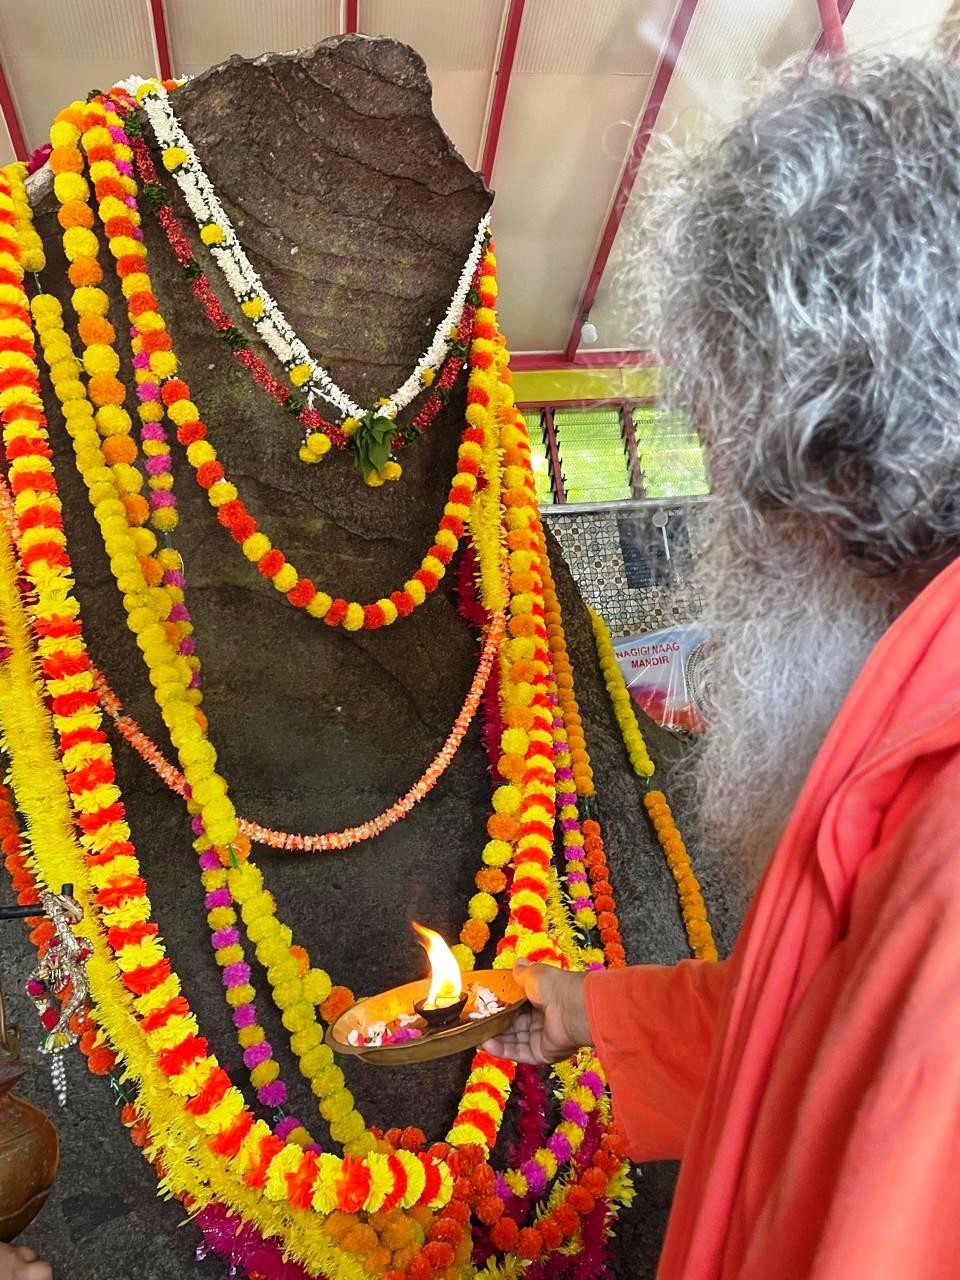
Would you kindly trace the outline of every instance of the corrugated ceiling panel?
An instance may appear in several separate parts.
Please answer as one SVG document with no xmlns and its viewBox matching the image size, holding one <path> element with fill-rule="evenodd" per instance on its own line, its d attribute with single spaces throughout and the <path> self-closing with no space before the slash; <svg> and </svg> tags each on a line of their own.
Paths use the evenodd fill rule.
<svg viewBox="0 0 960 1280">
<path fill-rule="evenodd" d="M 676 78 L 710 85 L 715 82 L 749 80 L 777 69 L 790 59 L 813 48 L 820 31 L 817 5 L 810 0 L 790 0 L 782 4 L 771 4 L 769 0 L 700 0 L 686 37 Z M 710 109 L 727 119 L 722 92 L 714 94 Z M 862 0 L 868 6 L 873 0 Z"/>
<path fill-rule="evenodd" d="M 523 26 L 517 52 L 516 71 L 523 73 L 544 73 L 574 75 L 595 73 L 633 75 L 644 68 L 647 59 L 642 52 L 645 41 L 644 33 L 651 24 L 651 8 L 655 9 L 652 25 L 662 31 L 663 21 L 660 11 L 673 8 L 663 0 L 657 0 L 653 6 L 649 0 L 573 0 L 528 0 L 524 12 Z"/>
<path fill-rule="evenodd" d="M 851 52 L 896 52 L 902 54 L 927 53 L 933 46 L 940 28 L 952 7 L 950 0 L 913 0 L 906 5 L 900 0 L 856 0 L 847 18 L 845 28 L 848 47 Z"/>
<path fill-rule="evenodd" d="M 503 0 L 403 0 L 359 0 L 359 23 L 361 31 L 372 36 L 383 35 L 408 43 L 420 53 L 430 69 L 449 71 L 489 71 L 494 64 L 504 7 Z"/>
<path fill-rule="evenodd" d="M 341 4 L 336 0 L 228 0 L 165 0 L 173 69 L 176 74 L 195 74 L 236 54 L 251 58 L 267 52 L 288 52 L 309 46 L 341 30 Z"/>
<path fill-rule="evenodd" d="M 492 71 L 495 65 L 504 5 L 498 0 L 373 0 L 359 0 L 359 22 L 361 30 L 368 35 L 385 35 L 413 46 L 424 59 L 433 87 L 433 110 L 444 129 L 470 165 L 477 166 Z"/>
<path fill-rule="evenodd" d="M 13 146 L 10 140 L 9 135 L 2 118 L 0 118 L 0 165 L 5 165 L 16 159 Z"/>
<path fill-rule="evenodd" d="M 643 165 L 616 240 L 591 314 L 601 348 L 626 349 L 647 345 L 648 339 L 638 330 L 635 292 L 643 286 L 630 267 L 633 248 L 641 231 L 645 201 L 657 187 L 657 151 L 665 136 L 678 145 L 705 139 L 738 117 L 754 99 L 773 70 L 813 49 L 820 31 L 816 5 L 797 0 L 779 10 L 762 0 L 701 0 L 692 20 L 675 74 L 667 92 L 656 129 L 661 141 L 655 140 Z"/>
<path fill-rule="evenodd" d="M 29 146 L 35 149 L 46 141 L 48 128 L 56 112 L 75 98 L 83 98 L 93 88 L 106 88 L 131 73 L 147 75 L 155 72 L 154 52 L 148 17 L 148 6 L 141 0 L 59 0 L 55 3 L 25 3 L 21 0 L 0 0 L 0 40 L 6 72 Z"/>
<path fill-rule="evenodd" d="M 583 281 L 586 277 L 636 120 L 645 103 L 662 40 L 677 0 L 657 0 L 653 21 L 649 0 L 605 0 L 587 6 L 578 0 L 527 0 L 505 117 L 495 176 L 494 226 L 505 279 L 500 302 L 505 331 L 514 350 L 557 350 L 564 344 Z"/>
<path fill-rule="evenodd" d="M 506 334 L 514 350 L 558 350 L 564 343 L 629 140 L 629 128 L 613 122 L 632 121 L 643 107 L 650 77 L 522 75 L 514 77 L 508 102 L 503 143 L 497 165 L 494 227 L 503 275 L 500 306 Z"/>
</svg>

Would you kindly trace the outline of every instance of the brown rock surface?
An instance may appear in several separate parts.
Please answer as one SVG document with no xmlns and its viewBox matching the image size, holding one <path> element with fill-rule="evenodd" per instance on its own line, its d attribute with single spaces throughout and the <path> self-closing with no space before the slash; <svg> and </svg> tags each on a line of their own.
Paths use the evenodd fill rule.
<svg viewBox="0 0 960 1280">
<path fill-rule="evenodd" d="M 299 54 L 230 61 L 201 75 L 176 94 L 177 110 L 258 271 L 303 339 L 355 399 L 368 402 L 406 377 L 447 305 L 476 226 L 491 197 L 450 145 L 433 116 L 424 64 L 410 49 L 387 40 L 341 37 Z M 478 645 L 454 607 L 452 576 L 415 616 L 379 632 L 348 635 L 287 606 L 233 547 L 175 449 L 175 469 L 182 520 L 176 539 L 186 565 L 212 737 L 239 812 L 271 826 L 305 832 L 340 828 L 380 812 L 418 777 L 450 729 L 475 669 Z M 144 218 L 153 276 L 185 372 L 226 469 L 266 531 L 304 573 L 335 594 L 369 601 L 400 587 L 432 539 L 452 473 L 463 403 L 461 392 L 422 441 L 404 452 L 402 481 L 370 491 L 343 455 L 309 468 L 296 459 L 300 428 L 247 377 L 208 326 L 154 222 Z M 411 977 L 423 963 L 408 923 L 413 916 L 453 938 L 461 925 L 482 845 L 490 783 L 475 730 L 444 780 L 413 816 L 377 840 L 340 855 L 258 855 L 283 917 L 317 963 L 361 995 Z M 598 675 L 586 611 L 557 553 L 555 562 L 630 953 L 634 959 L 673 961 L 685 952 L 672 883 L 645 824 L 640 798 Z M 244 1074 L 212 955 L 186 813 L 143 764 L 122 745 L 117 748 L 119 773 L 162 932 L 211 1043 L 239 1080 Z M 53 418 L 67 523 L 91 650 L 129 709 L 160 743 L 166 740 L 56 414 Z M 348 1083 L 371 1124 L 418 1123 L 439 1137 L 451 1117 L 468 1063 L 456 1060 L 395 1074 L 348 1063 Z M 68 1147 L 96 1128 L 94 1149 L 147 1187 L 151 1175 L 135 1171 L 102 1083 L 83 1081 L 73 1069 L 81 1113 L 64 1136 L 65 1169 L 77 1169 Z M 668 1186 L 644 1179 L 623 1273 L 640 1277 L 653 1269 Z M 66 1228 L 63 1204 L 49 1207 L 32 1235 L 76 1274 L 100 1275 Z M 51 193 L 38 200 L 39 225 L 50 254 L 44 285 L 68 298 Z M 283 1053 L 293 1110 L 322 1131 L 312 1099 Z M 255 969 L 261 1011 L 275 1047 L 285 1036 L 267 1006 L 265 977 Z M 157 1259 L 148 1271 L 118 1269 L 116 1244 L 106 1276 L 183 1274 Z M 654 758 L 677 754 L 672 739 L 651 729 Z M 177 1211 L 149 1210 L 150 1230 L 179 1221 Z M 148 1210 L 132 1193 L 116 1212 L 138 1215 Z M 64 1204 L 78 1191 L 61 1179 Z M 179 1237 L 170 1257 L 183 1258 L 186 1246 Z M 507 277 L 501 291 L 524 287 Z"/>
</svg>

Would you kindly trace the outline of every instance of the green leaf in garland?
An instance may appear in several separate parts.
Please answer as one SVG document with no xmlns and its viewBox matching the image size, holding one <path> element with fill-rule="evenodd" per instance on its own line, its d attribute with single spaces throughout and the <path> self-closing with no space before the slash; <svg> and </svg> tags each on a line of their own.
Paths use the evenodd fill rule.
<svg viewBox="0 0 960 1280">
<path fill-rule="evenodd" d="M 305 401 L 294 393 L 290 393 L 284 403 L 283 407 L 285 411 L 296 417 L 305 409 Z"/>
<path fill-rule="evenodd" d="M 151 212 L 156 213 L 165 203 L 165 192 L 163 186 L 157 183 L 145 183 L 142 189 L 142 196 L 144 200 Z"/>
<path fill-rule="evenodd" d="M 391 419 L 384 416 L 377 410 L 370 410 L 360 419 L 358 427 L 350 443 L 357 464 L 365 480 L 373 471 L 380 472 L 390 456 L 393 439 L 398 429 L 396 423 Z"/>
<path fill-rule="evenodd" d="M 138 114 L 134 111 L 130 111 L 124 118 L 124 128 L 129 137 L 143 138 L 143 124 Z"/>
<path fill-rule="evenodd" d="M 233 351 L 242 350 L 248 346 L 247 338 L 233 325 L 219 332 L 220 336 Z"/>
<path fill-rule="evenodd" d="M 184 265 L 184 272 L 188 281 L 196 281 L 203 273 L 203 269 L 197 258 L 191 257 Z"/>
</svg>

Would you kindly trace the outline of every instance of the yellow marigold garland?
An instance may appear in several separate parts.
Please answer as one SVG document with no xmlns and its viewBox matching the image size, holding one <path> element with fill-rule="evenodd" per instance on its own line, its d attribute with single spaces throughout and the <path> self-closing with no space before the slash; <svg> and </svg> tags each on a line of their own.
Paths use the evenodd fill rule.
<svg viewBox="0 0 960 1280">
<path fill-rule="evenodd" d="M 143 1087 L 145 1100 L 170 1088 L 176 1100 L 158 1096 L 151 1110 L 155 1131 L 167 1122 L 190 1129 L 190 1108 L 182 1108 L 198 1058 L 178 1072 L 149 1065 L 195 1037 L 195 1027 L 174 975 L 155 960 L 163 951 L 155 935 L 141 931 L 151 914 L 115 786 L 111 781 L 109 744 L 97 736 L 99 715 L 89 698 L 88 674 L 63 540 L 50 535 L 62 532 L 31 343 L 25 293 L 18 310 L 19 351 L 4 342 L 0 366 L 20 372 L 2 394 L 4 434 L 18 516 L 29 531 L 37 514 L 48 521 L 43 542 L 33 542 L 24 552 L 24 565 L 37 595 L 33 608 L 40 639 L 39 660 L 64 756 L 81 843 L 87 848 L 84 864 L 69 835 L 69 824 L 54 826 L 63 815 L 64 776 L 53 753 L 49 725 L 33 672 L 12 554 L 5 526 L 0 533 L 0 603 L 10 654 L 11 679 L 0 704 L 20 804 L 26 818 L 38 866 L 46 884 L 73 882 L 87 909 L 88 929 L 110 929 L 107 977 L 99 963 L 108 949 L 98 936 L 90 973 L 100 1023 Z M 197 1140 L 188 1136 L 170 1145 L 167 1177 L 183 1177 L 182 1188 L 203 1202 L 207 1193 L 178 1153 L 197 1149 Z M 302 1256 L 341 1267 L 343 1275 L 361 1275 L 340 1251 L 303 1240 Z M 269 1214 L 252 1202 L 245 1210 L 270 1235 L 277 1229 Z M 213 1167 L 208 1180 L 217 1195 L 228 1190 L 232 1179 Z M 136 1009 L 139 1033 L 135 1033 L 116 1016 L 121 1008 Z M 17 275 L 23 269 L 15 256 L 5 252 L 0 266 Z M 116 986 L 117 963 L 130 991 Z M 96 438 L 89 402 L 87 407 L 87 431 Z M 218 1110 L 215 1105 L 197 1124 L 209 1123 Z M 0 197 L 9 197 L 9 187 L 0 179 Z M 170 1011 L 161 1024 L 157 1018 L 162 1009 Z M 94 894 L 100 911 L 91 909 Z M 192 1160 L 206 1160 L 201 1151 Z"/>
<path fill-rule="evenodd" d="M 89 203 L 90 187 L 84 172 L 84 156 L 79 145 L 87 105 L 78 101 L 59 113 L 49 135 L 53 148 L 49 162 L 54 176 L 54 190 L 60 204 L 58 217 L 62 230 L 62 245 L 69 265 L 68 276 L 74 288 L 70 299 L 78 319 L 78 331 L 83 347 L 82 364 L 89 378 L 88 393 L 96 409 L 96 426 L 105 438 L 118 437 L 112 448 L 117 458 L 110 465 L 121 500 L 132 523 L 142 525 L 148 517 L 148 507 L 140 492 L 143 482 L 130 457 L 131 418 L 125 406 L 126 392 L 123 382 L 117 377 L 121 363 L 115 350 L 116 332 L 108 317 L 108 297 L 100 286 L 104 274 L 99 261 L 99 242 L 93 229 L 94 219 Z M 131 194 L 131 178 L 121 175 L 112 162 L 100 158 L 91 166 L 90 177 L 112 192 L 110 199 L 126 215 L 125 196 Z M 136 260 L 143 256 L 142 243 L 131 240 L 131 256 Z M 83 133 L 85 147 L 91 146 L 91 129 Z"/>
<path fill-rule="evenodd" d="M 635 713 L 633 702 L 615 654 L 609 629 L 603 618 L 592 607 L 589 612 L 600 668 L 632 768 L 638 777 L 648 779 L 654 774 L 654 767 Z"/>
<path fill-rule="evenodd" d="M 257 1168 L 261 1148 L 270 1138 L 268 1126 L 250 1117 L 237 1090 L 226 1084 L 219 1099 L 198 1117 L 198 1122 L 213 1140 L 235 1131 L 238 1138 L 235 1160 L 248 1172 Z M 124 947 L 118 955 L 121 969 L 132 973 L 158 967 L 164 976 L 137 999 L 140 1017 L 148 1017 L 180 998 L 179 985 L 163 957 L 163 947 L 153 934 L 150 941 Z M 205 1042 L 197 1041 L 197 1049 L 171 1077 L 171 1087 L 187 1101 L 201 1097 L 222 1074 L 215 1058 L 206 1052 Z M 88 413 L 71 415 L 69 426 L 83 475 L 92 490 L 97 483 L 109 483 L 107 468 L 91 466 L 100 450 L 89 402 L 77 398 L 77 403 L 86 404 Z M 173 1053 L 198 1037 L 192 1013 L 173 1013 L 154 1033 L 150 1043 L 157 1052 Z M 114 510 L 115 499 L 106 496 L 95 504 L 95 514 L 103 532 L 117 539 L 116 550 L 124 554 L 124 533 L 129 540 L 126 515 Z M 33 302 L 41 337 L 56 343 L 63 332 L 59 304 L 48 295 L 42 295 Z M 136 913 L 132 915 L 127 905 L 118 906 L 124 926 L 149 919 L 150 907 L 145 894 L 138 893 L 131 904 Z M 120 873 L 135 876 L 136 860 L 132 851 L 107 863 L 106 888 Z M 297 1008 L 307 1002 L 297 999 L 284 1012 L 288 1029 L 300 1029 Z M 170 644 L 160 628 L 156 642 Z M 301 1160 L 306 1158 L 298 1146 L 290 1144 Z M 145 621 L 145 627 L 155 626 L 152 613 Z M 240 894 L 249 886 L 249 880 L 243 878 Z M 196 726 L 191 706 L 188 723 Z M 144 606 L 132 601 L 131 609 Z M 312 1009 L 305 1009 L 306 1017 L 312 1016 Z M 177 703 L 171 698 L 165 709 Z M 327 1165 L 328 1177 L 334 1166 Z"/>
<path fill-rule="evenodd" d="M 114 502 L 98 438 L 82 425 L 90 419 L 75 414 L 68 422 L 81 475 L 87 485 L 112 567 L 119 558 L 145 604 L 131 603 L 128 608 L 128 619 L 151 671 L 157 698 L 175 743 L 187 725 L 187 751 L 178 744 L 180 760 L 202 820 L 207 812 L 203 797 L 226 798 L 226 786 L 211 788 L 216 756 L 185 697 L 192 674 L 148 604 L 158 592 L 142 576 L 142 569 L 126 544 L 131 535 L 118 513 L 116 531 L 107 528 Z M 241 906 L 248 933 L 264 966 L 285 1025 L 292 1033 L 306 1033 L 312 1025 L 314 1035 L 300 1034 L 292 1042 L 302 1072 L 309 1080 L 324 1118 L 337 1125 L 333 1135 L 358 1151 L 371 1149 L 363 1121 L 353 1108 L 353 1100 L 316 1024 L 315 1004 L 307 998 L 296 964 L 289 958 L 290 940 L 277 920 L 272 897 L 264 891 L 260 871 L 245 860 L 236 871 L 231 891 Z M 64 337 L 60 304 L 48 295 L 39 295 L 32 305 L 43 351 Z M 55 395 L 62 399 L 65 381 L 69 392 L 80 371 L 65 357 L 49 369 Z M 278 1066 L 273 1058 L 256 1068 L 253 1084 L 258 1087 L 276 1076 Z M 227 1000 L 234 1005 L 252 1000 L 252 988 L 244 984 L 227 990 Z M 221 860 L 217 855 L 203 874 L 207 893 L 217 887 L 216 869 Z M 329 994 L 330 979 L 320 970 L 312 985 L 319 993 L 318 1004 Z M 249 847 L 234 829 L 221 845 L 235 852 Z M 209 838 L 202 833 L 195 844 L 202 857 L 212 850 Z M 222 967 L 242 961 L 242 955 L 229 952 L 217 958 Z M 107 492 L 99 502 L 93 497 L 100 481 Z M 141 640 L 143 629 L 154 632 L 152 645 Z M 137 608 L 142 613 L 144 626 L 138 629 Z"/>
<path fill-rule="evenodd" d="M 543 868 L 536 854 L 542 849 L 538 842 L 539 826 L 552 827 L 554 813 L 549 784 L 549 761 L 536 750 L 531 755 L 531 766 L 520 780 L 518 803 L 514 804 L 514 796 L 499 792 L 499 815 L 510 817 L 517 826 L 507 841 L 494 835 L 483 852 L 488 871 L 479 874 L 494 877 L 478 883 L 479 892 L 476 898 L 477 918 L 481 919 L 489 913 L 489 904 L 486 900 L 502 875 L 501 867 L 514 857 L 514 891 L 511 897 L 511 922 L 508 928 L 508 938 L 537 958 L 536 946 L 545 940 L 556 959 L 565 951 L 569 960 L 570 946 L 554 949 L 547 938 L 544 922 L 546 916 L 556 910 L 550 873 L 539 877 L 536 873 Z M 526 616 L 534 620 L 533 629 L 525 634 L 534 638 L 533 653 L 526 644 L 506 653 L 507 663 L 504 667 L 505 706 L 517 713 L 504 731 L 505 755 L 516 754 L 517 742 L 506 738 L 511 729 L 520 727 L 527 736 L 527 746 L 544 742 L 545 716 L 549 714 L 542 689 L 549 670 L 544 654 L 546 628 L 536 624 L 543 619 L 542 590 L 543 584 L 536 573 L 528 584 L 522 579 L 527 569 L 515 561 L 511 566 L 511 620 L 515 621 Z M 263 1168 L 268 1199 L 272 1193 L 284 1197 L 283 1168 L 302 1170 L 303 1154 L 286 1148 L 279 1152 L 270 1152 L 268 1162 Z M 522 491 L 533 489 L 528 477 L 523 477 L 520 483 L 507 472 L 505 500 L 514 519 L 507 518 L 511 534 L 524 528 L 523 522 L 515 520 L 529 504 L 529 494 Z M 324 1204 L 325 1187 L 332 1188 L 335 1196 L 339 1177 L 335 1171 L 338 1166 L 326 1162 L 323 1170 L 316 1169 L 315 1194 Z M 501 434 L 507 454 L 511 448 L 523 455 L 525 438 L 522 421 L 505 424 Z M 492 343 L 491 354 L 506 383 L 506 353 L 498 334 L 498 342 Z M 557 1160 L 546 1148 L 538 1157 L 545 1172 L 552 1177 L 557 1171 Z M 98 460 L 87 454 L 88 460 L 97 482 L 104 483 L 103 457 Z M 247 874 L 248 863 L 242 862 L 228 874 L 243 881 Z M 175 668 L 176 682 L 182 686 L 186 680 L 185 667 Z M 281 934 L 279 940 L 288 959 L 290 955 L 290 940 Z M 239 1156 L 248 1151 L 248 1159 L 254 1158 L 254 1150 L 242 1141 Z M 490 279 L 487 294 L 491 303 L 496 293 L 495 280 Z M 259 1205 L 248 1217 L 259 1226 L 263 1220 L 257 1216 L 261 1212 Z M 133 550 L 139 563 L 143 560 L 142 547 L 133 542 Z M 528 533 L 535 528 L 536 508 L 533 503 L 533 521 L 527 520 Z M 486 556 L 487 565 L 491 565 L 493 544 L 489 544 Z M 479 1121 L 485 1114 L 482 1107 L 473 1107 Z M 512 632 L 512 639 L 524 638 L 520 629 Z M 149 592 L 142 592 L 142 607 L 146 607 Z M 506 963 L 509 959 L 506 948 L 498 963 Z M 490 1064 L 481 1064 L 476 1070 L 490 1070 Z M 253 883 L 254 897 L 262 891 Z M 505 400 L 508 415 L 511 400 L 508 396 Z M 160 616 L 152 599 L 154 617 Z M 489 1116 L 496 1126 L 500 1116 Z M 348 1275 L 342 1265 L 337 1274 Z M 264 1154 L 257 1145 L 262 1166 Z M 581 1099 L 586 1106 L 588 1089 Z M 511 435 L 511 426 L 518 432 L 516 437 Z M 491 259 L 486 265 L 491 268 L 496 264 Z M 492 1109 L 502 1114 L 502 1109 L 494 1105 Z M 100 164 L 100 160 L 91 158 L 92 164 Z M 96 127 L 87 123 L 87 132 Z M 95 137 L 90 146 L 99 145 Z M 580 1105 L 575 1095 L 571 1100 Z M 496 581 L 488 576 L 488 584 Z M 282 963 L 279 951 L 275 956 Z M 530 693 L 523 685 L 531 686 Z M 485 559 L 481 555 L 481 569 Z"/>
<path fill-rule="evenodd" d="M 644 805 L 652 823 L 677 886 L 681 913 L 691 952 L 699 959 L 716 960 L 718 955 L 700 885 L 694 873 L 690 857 L 673 817 L 670 807 L 662 791 L 650 791 L 644 797 Z M 614 650 L 608 627 L 600 615 L 591 609 L 590 616 L 601 670 L 631 764 L 637 776 L 647 781 L 654 774 L 654 767 Z"/>
<path fill-rule="evenodd" d="M 24 162 L 18 162 L 7 167 L 14 223 L 20 247 L 20 261 L 24 271 L 33 274 L 38 273 L 43 270 L 46 264 L 46 259 L 42 241 L 33 224 L 32 213 L 26 193 L 25 186 L 27 167 Z"/>
<path fill-rule="evenodd" d="M 583 798 L 595 795 L 595 784 L 586 745 L 579 708 L 575 692 L 573 670 L 568 653 L 561 611 L 557 595 L 542 521 L 538 521 L 537 537 L 540 563 L 542 567 L 546 625 L 561 710 L 569 737 L 571 764 L 576 793 Z"/>
</svg>

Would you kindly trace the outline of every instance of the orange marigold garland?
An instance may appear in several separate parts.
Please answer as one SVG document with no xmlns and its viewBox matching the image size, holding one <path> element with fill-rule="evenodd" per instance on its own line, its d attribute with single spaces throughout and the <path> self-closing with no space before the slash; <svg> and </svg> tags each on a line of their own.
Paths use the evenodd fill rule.
<svg viewBox="0 0 960 1280">
<path fill-rule="evenodd" d="M 543 600 L 543 574 L 539 565 L 523 566 L 522 557 L 510 563 L 511 641 L 530 638 L 532 645 L 504 646 L 503 662 L 505 719 L 503 757 L 523 755 L 523 767 L 498 794 L 490 840 L 484 852 L 485 867 L 477 876 L 477 913 L 471 917 L 485 925 L 489 908 L 485 898 L 495 898 L 505 885 L 504 865 L 513 863 L 507 944 L 497 962 L 509 964 L 511 947 L 537 958 L 563 959 L 547 934 L 546 922 L 551 880 L 547 873 L 551 846 L 543 847 L 543 827 L 552 833 L 557 798 L 553 781 L 553 731 L 550 695 L 550 652 Z M 282 1197 L 303 1195 L 305 1187 L 317 1208 L 331 1192 L 343 1197 L 345 1209 L 354 1204 L 361 1188 L 354 1178 L 366 1179 L 360 1168 L 373 1169 L 372 1158 L 349 1167 L 349 1175 L 333 1174 L 341 1166 L 328 1164 L 319 1156 L 315 1164 L 303 1162 L 305 1157 L 248 1145 L 245 1136 L 239 1136 L 240 1149 L 258 1153 L 257 1163 L 250 1171 L 250 1186 L 263 1186 L 268 1197 L 282 1191 Z M 423 1223 L 426 1233 L 422 1247 L 404 1243 L 391 1253 L 393 1269 L 416 1280 L 437 1275 L 469 1260 L 469 1238 L 464 1231 L 463 1208 L 468 1222 L 472 1197 L 483 1189 L 490 1172 L 485 1166 L 477 1165 L 485 1171 L 476 1188 L 463 1198 L 454 1186 L 453 1197 L 438 1218 L 428 1214 Z M 504 500 L 508 509 L 507 534 L 535 532 L 538 517 L 528 476 L 509 472 L 525 454 L 525 435 L 508 394 L 484 405 L 472 399 L 471 410 L 492 408 L 502 443 L 510 458 L 504 477 Z M 573 1187 L 566 1203 L 557 1203 L 555 1221 L 518 1231 L 517 1252 L 530 1259 L 559 1246 L 579 1229 L 578 1205 L 585 1211 L 587 1190 L 579 1196 Z M 367 1258 L 378 1272 L 385 1265 L 383 1233 L 395 1227 L 391 1240 L 398 1245 L 407 1228 L 399 1223 L 346 1223 L 340 1231 L 341 1219 L 332 1214 L 327 1219 L 329 1239 L 337 1236 L 348 1252 Z M 509 1078 L 501 1083 L 473 1076 L 458 1119 L 481 1136 L 484 1148 L 496 1134 L 502 1109 L 496 1098 L 509 1087 Z M 506 352 L 499 334 L 487 339 L 490 349 L 478 348 L 478 354 L 488 357 L 485 368 L 494 372 L 509 392 Z M 478 319 L 484 322 L 483 311 L 491 309 L 496 293 L 493 253 L 485 259 L 486 276 L 482 284 Z M 72 425 L 79 461 L 84 449 L 93 450 L 97 441 L 88 435 L 81 407 L 68 414 L 81 420 Z M 433 1161 L 444 1162 L 459 1183 L 456 1161 L 468 1153 L 430 1148 Z M 87 473 L 99 483 L 107 468 L 97 475 L 97 462 L 92 452 L 85 455 Z M 215 809 L 226 835 L 227 811 L 219 808 L 216 790 L 205 802 Z M 549 1178 L 558 1166 L 545 1155 L 541 1166 Z M 491 437 L 480 429 L 481 458 L 490 447 Z M 479 1060 L 475 1070 L 501 1070 L 501 1065 Z M 143 549 L 134 545 L 134 559 L 143 574 Z M 63 338 L 53 332 L 48 336 L 51 347 L 58 351 Z M 97 504 L 101 517 L 112 514 L 103 507 L 110 497 L 105 493 Z M 86 134 L 99 127 L 98 122 L 80 118 Z M 230 1093 L 225 1089 L 212 1104 L 213 1110 L 222 1105 Z M 130 511 L 123 510 L 123 522 L 132 537 Z M 113 536 L 120 536 L 120 524 L 104 529 Z M 527 740 L 508 736 L 513 728 L 521 730 Z M 467 935 L 476 942 L 482 930 L 475 929 Z M 176 677 L 188 684 L 188 668 Z M 96 138 L 89 140 L 91 147 L 107 144 Z M 338 994 L 331 990 L 322 1008 Z M 213 1077 L 206 1078 L 204 1087 L 213 1086 Z M 286 1159 L 299 1162 L 287 1170 Z M 509 546 L 510 552 L 526 549 L 521 546 Z M 386 1151 L 379 1151 L 389 1161 L 393 1157 Z M 181 1055 L 185 1067 L 191 1060 Z M 324 1179 L 334 1176 L 333 1186 Z M 90 156 L 92 165 L 102 162 Z M 524 618 L 531 620 L 525 631 Z M 538 855 L 547 852 L 546 862 Z M 162 1135 L 150 1139 L 162 1142 Z M 520 471 L 530 470 L 521 463 Z"/>
<path fill-rule="evenodd" d="M 692 953 L 699 959 L 714 961 L 719 959 L 699 881 L 694 874 L 690 857 L 673 817 L 672 811 L 663 792 L 655 789 L 644 796 L 644 805 L 652 823 L 677 886 L 684 924 Z"/>
<path fill-rule="evenodd" d="M 85 725 L 96 724 L 96 696 L 87 696 L 92 683 L 74 608 L 65 608 L 64 601 L 70 602 L 69 562 L 56 542 L 52 559 L 29 561 L 37 597 L 36 612 L 41 633 L 63 644 L 66 636 L 76 648 L 87 692 L 79 702 L 75 683 L 67 692 L 58 688 L 53 673 L 47 676 L 69 781 L 77 772 L 68 763 L 68 753 L 88 742 L 104 765 L 91 772 L 92 786 L 74 786 L 81 838 L 86 845 L 102 913 L 115 921 L 110 937 L 125 981 L 133 995 L 175 1092 L 196 1103 L 195 1117 L 212 1137 L 211 1149 L 221 1154 L 236 1153 L 248 1138 L 262 1141 L 255 1121 L 244 1115 L 243 1104 L 201 1039 L 149 920 L 150 908 L 137 873 L 137 862 L 127 834 L 123 835 L 122 847 L 114 847 L 112 829 L 126 833 L 121 802 L 112 781 L 108 746 L 99 730 L 85 727 L 83 736 L 63 742 L 72 716 L 84 715 Z M 38 469 L 32 458 L 40 459 L 46 444 L 42 413 L 25 416 L 19 400 L 4 407 L 6 447 L 21 439 L 31 447 L 22 451 L 27 469 L 13 471 L 13 487 L 18 496 L 28 497 L 27 511 L 44 505 L 43 493 L 55 495 L 52 467 Z M 79 450 L 98 447 L 87 400 L 77 401 L 88 406 L 88 416 L 74 414 L 71 424 Z M 331 1179 L 329 1195 L 338 1196 L 340 1162 L 333 1157 L 325 1175 Z M 59 305 L 47 298 L 39 311 L 48 323 L 59 317 Z M 415 1202 L 429 1190 L 428 1181 L 421 1184 L 418 1177 L 405 1193 Z M 61 618 L 53 628 L 47 603 L 52 583 Z M 48 331 L 52 343 L 58 340 L 56 323 Z M 27 382 L 26 400 L 37 395 Z M 82 799 L 89 789 L 92 807 Z M 274 1151 L 271 1165 L 284 1148 Z M 294 1146 L 299 1161 L 305 1153 Z M 47 477 L 40 489 L 38 477 Z M 54 568 L 62 580 L 50 575 Z M 225 1083 L 212 1090 L 218 1079 Z"/>
</svg>

